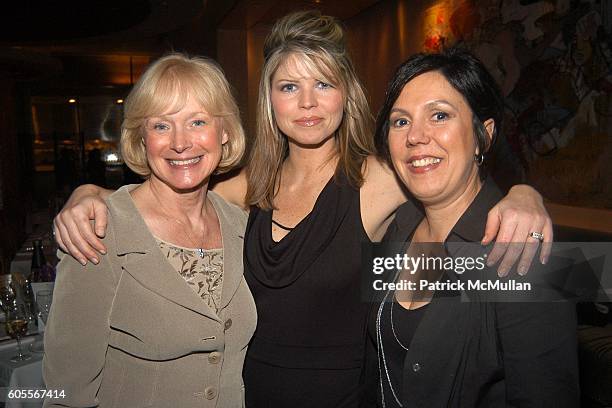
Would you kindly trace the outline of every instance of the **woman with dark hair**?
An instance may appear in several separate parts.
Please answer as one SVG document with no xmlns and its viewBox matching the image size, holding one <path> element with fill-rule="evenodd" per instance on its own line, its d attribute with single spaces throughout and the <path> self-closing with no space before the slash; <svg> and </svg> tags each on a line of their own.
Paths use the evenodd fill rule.
<svg viewBox="0 0 612 408">
<path fill-rule="evenodd" d="M 458 286 L 422 286 L 420 282 L 436 283 L 484 280 L 491 273 L 486 270 L 461 271 L 455 266 L 454 270 L 436 271 L 429 267 L 411 271 L 398 270 L 394 282 L 414 281 L 420 290 L 394 290 L 383 292 L 381 301 L 373 311 L 369 327 L 370 338 L 374 346 L 369 357 L 370 403 L 385 407 L 420 407 L 577 406 L 579 397 L 576 350 L 576 324 L 573 302 L 545 302 L 551 298 L 529 298 L 530 302 L 520 303 L 508 293 L 506 297 L 494 297 L 500 293 L 468 292 L 470 302 L 465 300 L 466 292 Z M 417 54 L 400 66 L 389 86 L 386 99 L 377 121 L 376 143 L 382 155 L 394 168 L 402 182 L 419 203 L 401 205 L 385 236 L 384 241 L 403 243 L 401 252 L 409 256 L 478 256 L 479 245 L 468 245 L 479 240 L 485 226 L 485 215 L 503 196 L 485 170 L 488 153 L 500 135 L 503 112 L 502 99 L 496 83 L 480 62 L 466 51 L 452 49 L 440 54 Z M 531 231 L 530 238 L 535 244 L 541 237 L 537 231 Z M 548 293 L 546 288 L 537 295 Z"/>
<path fill-rule="evenodd" d="M 245 362 L 244 375 L 247 407 L 353 407 L 359 404 L 365 344 L 365 331 L 368 305 L 360 299 L 360 253 L 362 243 L 381 238 L 395 211 L 407 198 L 391 169 L 375 157 L 371 117 L 363 87 L 358 79 L 346 46 L 344 31 L 337 20 L 314 11 L 292 13 L 277 21 L 264 44 L 264 63 L 260 82 L 256 132 L 246 169 L 238 176 L 218 184 L 215 191 L 228 200 L 251 209 L 245 235 L 245 276 L 257 304 L 258 325 Z M 538 194 L 529 188 L 517 187 L 502 204 L 491 212 L 488 235 L 491 240 L 500 224 L 500 241 L 526 241 L 528 229 L 544 232 L 547 240 L 551 239 L 552 229 Z M 96 214 L 96 228 L 105 225 L 106 208 L 85 189 L 80 191 L 56 220 L 59 243 L 84 262 L 97 256 L 89 244 L 101 249 L 88 219 Z M 502 262 L 504 272 L 520 257 L 519 264 L 526 269 L 536 251 L 509 252 Z"/>
</svg>

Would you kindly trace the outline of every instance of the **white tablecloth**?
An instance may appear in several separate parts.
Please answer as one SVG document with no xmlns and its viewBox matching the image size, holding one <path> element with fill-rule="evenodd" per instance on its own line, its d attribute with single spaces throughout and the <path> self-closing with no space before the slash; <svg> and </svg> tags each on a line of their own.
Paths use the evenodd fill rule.
<svg viewBox="0 0 612 408">
<path fill-rule="evenodd" d="M 17 355 L 17 349 L 16 342 L 12 341 L 0 346 L 0 387 L 6 387 L 7 390 L 26 389 L 44 389 L 45 387 L 42 375 L 42 360 L 43 354 L 30 352 L 29 345 L 40 337 L 28 337 L 22 340 L 22 349 L 33 357 L 29 360 L 15 363 L 10 361 L 13 356 Z M 35 402 L 28 402 L 18 399 L 6 400 L 5 405 L 6 408 L 34 408 L 42 407 L 42 399 Z"/>
</svg>

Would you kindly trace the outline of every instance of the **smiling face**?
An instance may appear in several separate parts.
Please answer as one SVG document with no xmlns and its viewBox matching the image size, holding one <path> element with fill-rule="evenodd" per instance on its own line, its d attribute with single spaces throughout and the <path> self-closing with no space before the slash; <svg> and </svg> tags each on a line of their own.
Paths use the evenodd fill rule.
<svg viewBox="0 0 612 408">
<path fill-rule="evenodd" d="M 472 122 L 473 113 L 464 97 L 450 85 L 442 74 L 432 71 L 419 75 L 407 83 L 394 104 L 389 117 L 389 126 L 388 141 L 392 163 L 399 177 L 414 196 L 426 205 L 447 204 L 460 197 L 467 191 L 478 191 L 480 184 L 477 167 L 474 157 L 478 150 Z"/>
<path fill-rule="evenodd" d="M 222 145 L 227 142 L 227 137 L 222 128 L 222 119 L 214 117 L 207 113 L 193 98 L 189 97 L 187 102 L 179 112 L 166 112 L 158 116 L 148 117 L 144 124 L 144 139 L 147 161 L 151 171 L 151 182 L 160 181 L 176 191 L 186 191 L 195 189 L 208 182 L 210 176 L 217 167 L 222 156 Z"/>
<path fill-rule="evenodd" d="M 294 55 L 290 55 L 279 67 L 271 78 L 271 100 L 276 123 L 282 133 L 288 137 L 289 142 L 304 147 L 317 147 L 333 139 L 333 135 L 339 127 L 343 116 L 343 94 L 341 90 L 313 73 Z"/>
</svg>

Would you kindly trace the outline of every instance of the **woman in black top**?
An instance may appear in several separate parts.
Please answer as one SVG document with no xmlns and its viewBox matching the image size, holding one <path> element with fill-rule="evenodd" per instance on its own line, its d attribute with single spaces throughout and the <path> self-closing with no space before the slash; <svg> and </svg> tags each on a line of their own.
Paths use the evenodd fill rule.
<svg viewBox="0 0 612 408">
<path fill-rule="evenodd" d="M 367 308 L 359 290 L 361 244 L 381 239 L 394 212 L 406 199 L 404 190 L 389 167 L 375 157 L 367 99 L 347 51 L 343 28 L 335 18 L 311 11 L 290 14 L 277 21 L 265 43 L 257 118 L 257 130 L 246 170 L 238 176 L 218 184 L 215 189 L 224 199 L 251 208 L 245 239 L 245 276 L 255 298 L 258 314 L 258 325 L 245 362 L 244 378 L 247 407 L 356 407 L 361 395 L 361 371 L 364 355 Z M 508 240 L 534 223 L 548 231 L 551 226 L 538 194 L 527 186 L 511 190 L 510 196 L 492 211 L 492 231 L 501 220 L 501 237 Z M 85 258 L 80 251 L 90 254 L 91 250 L 80 235 L 83 230 L 87 241 L 98 245 L 88 220 L 90 209 L 96 209 L 96 226 L 104 225 L 105 208 L 89 196 L 90 186 L 76 195 L 57 219 L 60 242 L 75 256 Z M 509 255 L 502 263 L 507 267 L 518 259 L 519 254 Z M 528 265 L 531 259 L 526 251 L 519 263 Z M 507 211 L 519 216 L 511 220 L 502 214 Z"/>
<path fill-rule="evenodd" d="M 513 294 L 505 294 L 507 301 L 486 301 L 491 292 L 469 292 L 470 301 L 465 301 L 466 292 L 450 285 L 438 290 L 410 290 L 386 292 L 372 314 L 369 337 L 375 346 L 371 351 L 368 376 L 370 383 L 369 403 L 385 407 L 498 407 L 502 406 L 541 407 L 575 407 L 579 402 L 574 304 L 568 301 L 551 302 L 530 298 L 531 302 L 511 302 Z M 441 54 L 418 54 L 401 65 L 392 81 L 377 123 L 377 146 L 395 169 L 400 179 L 421 205 L 408 204 L 401 206 L 385 237 L 386 242 L 405 242 L 403 252 L 410 256 L 457 257 L 471 256 L 475 259 L 484 252 L 466 243 L 479 242 L 489 209 L 503 196 L 491 179 L 485 176 L 486 157 L 502 126 L 503 102 L 494 80 L 478 60 L 465 51 L 451 49 Z M 433 282 L 467 282 L 492 278 L 486 267 L 464 272 L 455 267 L 442 273 L 430 267 L 413 271 L 399 270 L 395 279 Z M 529 234 L 534 243 L 541 238 L 539 230 Z M 538 294 L 555 295 L 545 287 Z M 425 243 L 445 243 L 440 246 Z"/>
</svg>

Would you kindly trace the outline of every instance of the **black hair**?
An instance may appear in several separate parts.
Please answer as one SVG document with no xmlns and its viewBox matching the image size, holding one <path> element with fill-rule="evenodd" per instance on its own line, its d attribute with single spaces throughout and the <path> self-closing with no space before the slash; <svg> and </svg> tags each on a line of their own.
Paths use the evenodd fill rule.
<svg viewBox="0 0 612 408">
<path fill-rule="evenodd" d="M 473 113 L 473 127 L 479 150 L 484 155 L 489 151 L 499 136 L 503 125 L 504 107 L 502 95 L 497 83 L 480 60 L 469 52 L 463 49 L 452 47 L 440 53 L 420 53 L 412 56 L 399 66 L 388 86 L 384 103 L 378 114 L 376 124 L 375 143 L 378 154 L 391 165 L 388 141 L 390 112 L 403 89 L 406 84 L 419 75 L 429 72 L 438 72 L 464 97 Z M 488 119 L 494 119 L 495 129 L 490 143 L 484 123 Z"/>
</svg>

